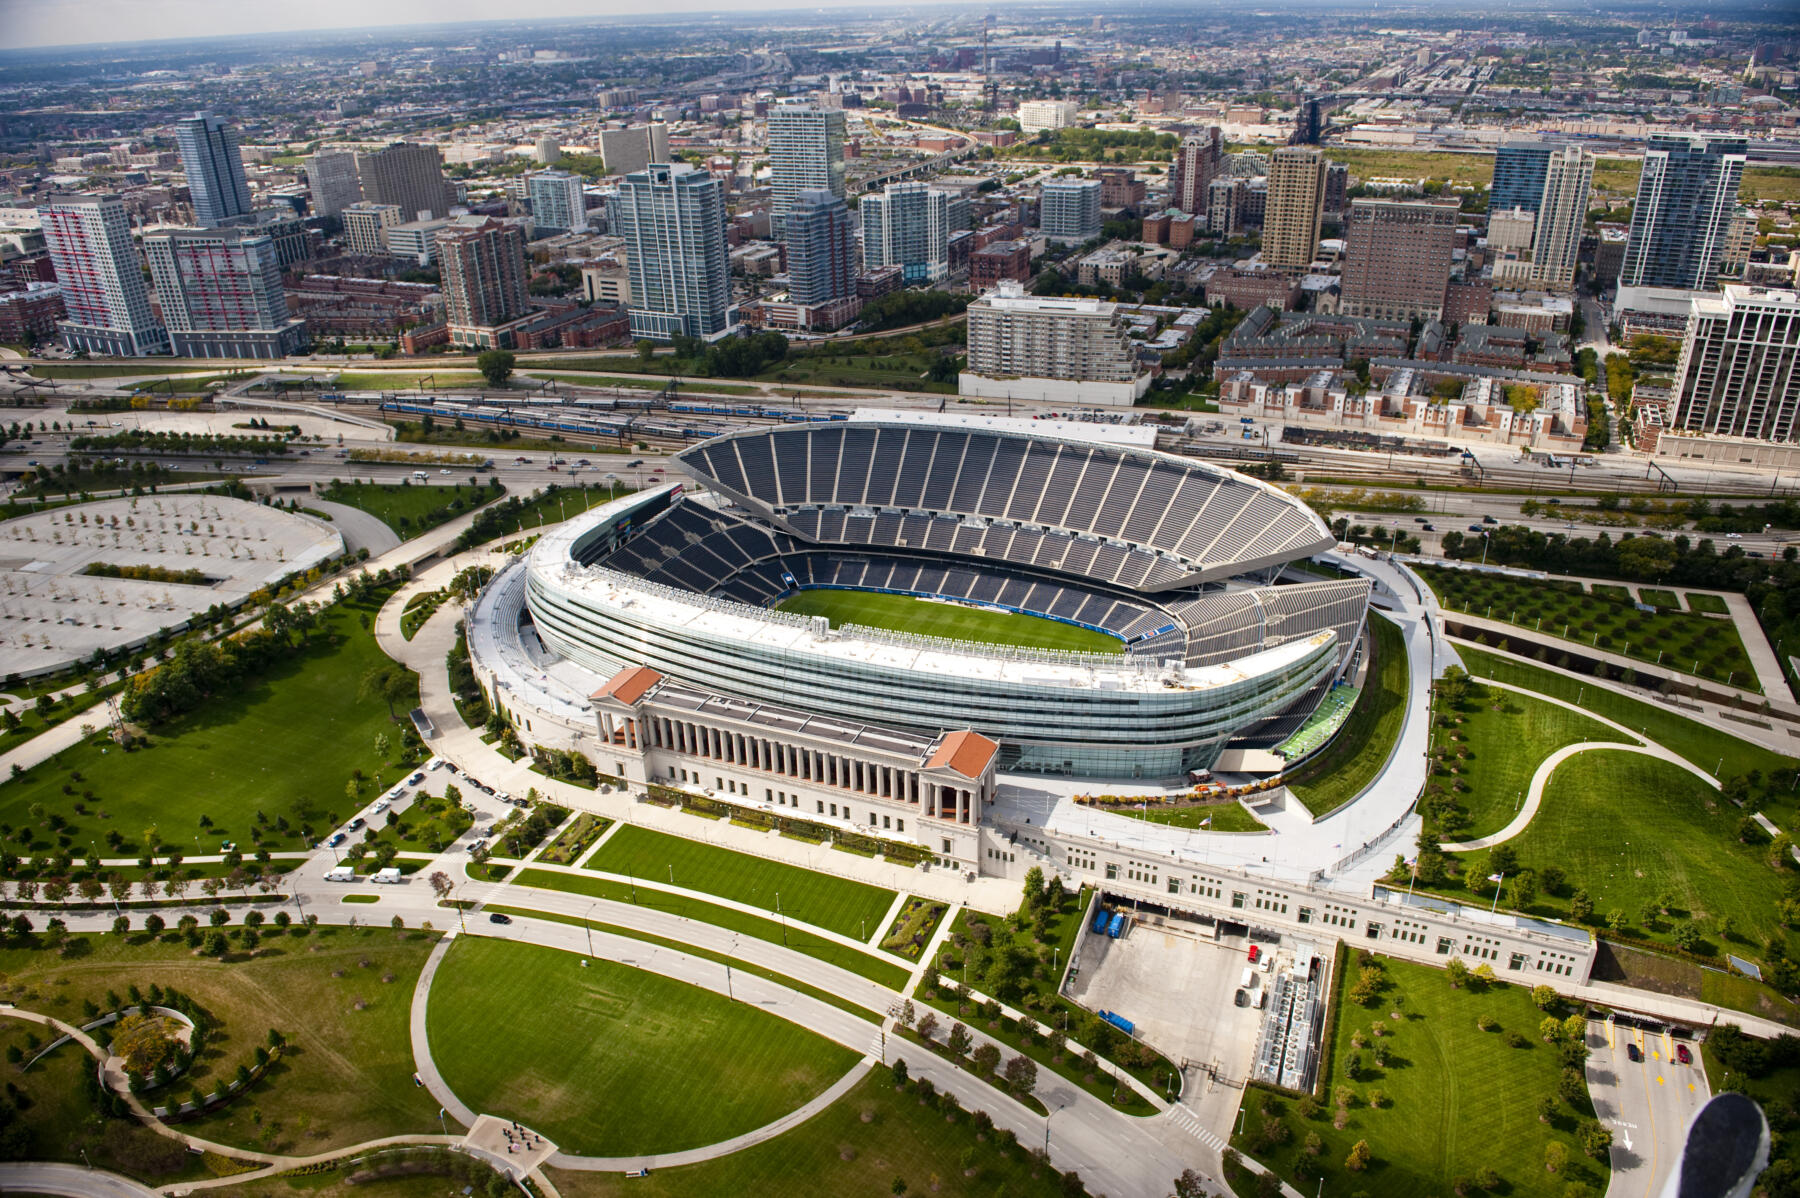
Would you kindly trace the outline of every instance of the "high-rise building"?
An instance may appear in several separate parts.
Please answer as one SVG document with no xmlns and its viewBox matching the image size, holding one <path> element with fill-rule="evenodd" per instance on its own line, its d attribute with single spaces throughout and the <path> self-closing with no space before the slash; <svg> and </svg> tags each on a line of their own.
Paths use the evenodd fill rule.
<svg viewBox="0 0 1800 1198">
<path fill-rule="evenodd" d="M 37 210 L 68 318 L 57 326 L 62 341 L 69 349 L 116 356 L 137 356 L 168 351 L 167 330 L 155 319 L 131 234 L 123 201 L 115 196 L 85 195 L 56 195 Z"/>
<path fill-rule="evenodd" d="M 1713 288 L 1736 204 L 1747 148 L 1745 138 L 1659 134 L 1651 137 L 1643 163 L 1619 285 L 1705 290 Z"/>
<path fill-rule="evenodd" d="M 622 129 L 605 129 L 600 132 L 600 148 L 606 171 L 610 175 L 624 175 L 644 171 L 651 162 L 664 163 L 669 162 L 668 126 L 662 122 L 643 126 L 634 126 Z"/>
<path fill-rule="evenodd" d="M 1326 214 L 1333 215 L 1341 215 L 1347 205 L 1348 178 L 1349 173 L 1347 164 L 1336 162 L 1328 162 L 1326 172 L 1325 194 L 1323 207 Z"/>
<path fill-rule="evenodd" d="M 213 227 L 228 218 L 249 212 L 251 207 L 250 193 L 243 168 L 237 130 L 209 112 L 202 111 L 192 117 L 176 121 L 176 137 L 197 223 L 203 227 Z"/>
<path fill-rule="evenodd" d="M 360 201 L 345 207 L 340 214 L 344 229 L 346 246 L 352 253 L 370 256 L 385 256 L 389 253 L 388 230 L 392 227 L 406 222 L 401 208 L 397 205 Z"/>
<path fill-rule="evenodd" d="M 583 178 L 563 170 L 545 170 L 528 175 L 528 194 L 538 237 L 587 229 L 588 221 Z"/>
<path fill-rule="evenodd" d="M 864 196 L 858 207 L 862 218 L 864 269 L 869 272 L 888 265 L 900 265 L 905 283 L 940 281 L 948 272 L 948 193 L 916 181 L 886 185 L 882 193 Z"/>
<path fill-rule="evenodd" d="M 1047 181 L 1041 189 L 1040 206 L 1040 225 L 1042 233 L 1049 241 L 1061 243 L 1081 243 L 1100 236 L 1102 230 L 1101 209 L 1101 182 L 1096 180 L 1070 178 Z"/>
<path fill-rule="evenodd" d="M 467 216 L 456 219 L 436 236 L 447 322 L 453 344 L 481 348 L 509 348 L 511 341 L 505 326 L 528 313 L 527 285 L 529 273 L 524 232 L 519 224 L 490 217 Z"/>
<path fill-rule="evenodd" d="M 397 141 L 381 150 L 357 155 L 357 168 L 365 202 L 395 205 L 402 211 L 402 221 L 424 220 L 448 215 L 454 193 L 443 177 L 439 151 L 434 147 Z"/>
<path fill-rule="evenodd" d="M 1574 283 L 1595 158 L 1584 147 L 1571 145 L 1555 151 L 1547 161 L 1545 182 L 1537 215 L 1532 247 L 1531 282 L 1547 287 L 1570 288 Z"/>
<path fill-rule="evenodd" d="M 312 196 L 315 213 L 322 217 L 338 217 L 345 207 L 362 200 L 362 191 L 356 165 L 356 154 L 346 151 L 326 151 L 306 157 L 303 164 Z"/>
<path fill-rule="evenodd" d="M 1297 104 L 1295 112 L 1295 128 L 1292 138 L 1292 144 L 1303 145 L 1315 145 L 1319 142 L 1324 126 L 1323 106 L 1318 98 L 1304 98 Z"/>
<path fill-rule="evenodd" d="M 1209 187 L 1205 212 L 1206 230 L 1210 235 L 1230 237 L 1241 232 L 1244 224 L 1244 202 L 1248 189 L 1244 179 L 1232 177 L 1221 177 L 1213 180 Z"/>
<path fill-rule="evenodd" d="M 785 232 L 790 301 L 814 306 L 856 296 L 857 254 L 854 218 L 843 199 L 825 188 L 798 192 L 789 211 Z"/>
<path fill-rule="evenodd" d="M 1495 151 L 1488 206 L 1490 212 L 1517 209 L 1536 214 L 1543 196 L 1550 159 L 1557 147 L 1541 141 L 1508 141 L 1502 143 Z"/>
<path fill-rule="evenodd" d="M 1800 292 L 1728 283 L 1718 295 L 1694 295 L 1690 300 L 1690 314 L 1664 423 L 1671 431 L 1790 442 L 1800 439 Z"/>
<path fill-rule="evenodd" d="M 1209 186 L 1226 168 L 1222 132 L 1216 125 L 1184 137 L 1176 151 L 1171 171 L 1170 206 L 1191 215 L 1205 213 L 1209 200 Z"/>
<path fill-rule="evenodd" d="M 1022 132 L 1029 135 L 1039 132 L 1064 128 L 1075 123 L 1079 107 L 1076 101 L 1052 100 L 1033 100 L 1019 103 L 1017 117 Z"/>
<path fill-rule="evenodd" d="M 968 358 L 959 380 L 960 395 L 1130 406 L 1147 391 L 1151 378 L 1113 304 L 1093 299 L 1070 299 L 1027 296 L 1018 282 L 1004 281 L 994 291 L 968 305 Z"/>
<path fill-rule="evenodd" d="M 274 359 L 302 351 L 307 342 L 306 322 L 292 317 L 282 288 L 281 266 L 273 238 L 255 227 L 222 227 L 211 229 L 167 229 L 147 233 L 144 243 L 163 319 L 168 329 L 172 352 L 181 357 Z"/>
<path fill-rule="evenodd" d="M 683 164 L 656 163 L 626 176 L 619 190 L 609 199 L 608 216 L 610 231 L 626 240 L 631 298 L 630 323 L 632 337 L 665 341 L 679 335 L 714 340 L 729 334 L 736 324 L 737 310 L 732 304 L 725 236 L 725 204 L 722 182 L 708 172 Z"/>
<path fill-rule="evenodd" d="M 1272 156 L 1263 223 L 1262 260 L 1272 270 L 1289 272 L 1306 270 L 1317 252 L 1323 213 L 1327 165 L 1322 151 L 1315 148 L 1294 146 L 1277 149 Z"/>
<path fill-rule="evenodd" d="M 1339 307 L 1340 315 L 1385 320 L 1437 320 L 1442 316 L 1453 256 L 1459 202 L 1409 201 L 1357 199 L 1351 203 L 1346 221 L 1346 246 Z"/>
<path fill-rule="evenodd" d="M 821 108 L 809 103 L 783 101 L 769 112 L 767 140 L 771 166 L 771 223 L 778 235 L 788 212 L 802 191 L 825 190 L 841 198 L 845 192 L 844 146 L 846 125 L 844 111 Z"/>
</svg>

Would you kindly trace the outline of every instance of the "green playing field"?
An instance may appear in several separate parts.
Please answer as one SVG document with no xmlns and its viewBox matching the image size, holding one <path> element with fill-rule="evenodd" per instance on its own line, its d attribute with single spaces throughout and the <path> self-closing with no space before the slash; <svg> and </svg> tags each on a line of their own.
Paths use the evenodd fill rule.
<svg viewBox="0 0 1800 1198">
<path fill-rule="evenodd" d="M 834 627 L 849 624 L 978 642 L 1094 653 L 1123 653 L 1123 641 L 1107 634 L 1041 617 L 919 599 L 903 595 L 836 589 L 816 589 L 803 592 L 779 604 L 777 609 L 804 615 L 825 615 Z"/>
</svg>

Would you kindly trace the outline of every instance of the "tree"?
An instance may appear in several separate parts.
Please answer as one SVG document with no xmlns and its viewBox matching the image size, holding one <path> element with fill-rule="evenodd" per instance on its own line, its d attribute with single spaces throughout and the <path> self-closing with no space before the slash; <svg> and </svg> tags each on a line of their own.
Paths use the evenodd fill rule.
<svg viewBox="0 0 1800 1198">
<path fill-rule="evenodd" d="M 973 1058 L 974 1064 L 979 1072 L 984 1075 L 992 1075 L 1000 1063 L 1001 1053 L 998 1047 L 991 1042 L 985 1042 L 974 1049 Z"/>
<path fill-rule="evenodd" d="M 1460 957 L 1452 957 L 1446 964 L 1445 973 L 1450 985 L 1454 988 L 1460 988 L 1467 980 L 1469 976 L 1469 970 Z"/>
<path fill-rule="evenodd" d="M 477 356 L 476 365 L 490 386 L 503 387 L 512 373 L 516 360 L 513 352 L 501 350 L 487 350 Z"/>
<path fill-rule="evenodd" d="M 416 695 L 416 684 L 410 672 L 396 665 L 376 665 L 363 674 L 359 684 L 359 694 L 366 698 L 378 698 L 386 704 L 391 722 L 398 722 L 398 717 L 395 710 L 395 702 L 412 703 Z"/>
<path fill-rule="evenodd" d="M 1593 1159 L 1604 1159 L 1608 1153 L 1613 1137 L 1611 1131 L 1596 1120 L 1585 1120 L 1578 1131 L 1578 1137 L 1584 1152 Z"/>
<path fill-rule="evenodd" d="M 1551 1173 L 1557 1173 L 1566 1165 L 1568 1158 L 1568 1148 L 1559 1141 L 1553 1141 L 1546 1146 L 1545 1153 L 1545 1169 Z"/>
<path fill-rule="evenodd" d="M 1192 1169 L 1187 1169 L 1174 1181 L 1174 1190 L 1175 1198 L 1209 1198 L 1210 1191 L 1203 1177 Z"/>
<path fill-rule="evenodd" d="M 1585 922 L 1592 918 L 1594 909 L 1591 897 L 1585 888 L 1577 888 L 1570 900 L 1570 912 L 1573 919 L 1578 922 Z"/>
<path fill-rule="evenodd" d="M 204 939 L 201 950 L 204 955 L 222 958 L 228 950 L 228 944 L 223 933 L 216 929 L 207 933 Z"/>
<path fill-rule="evenodd" d="M 1354 1172 L 1360 1172 L 1366 1169 L 1372 1161 L 1372 1152 L 1366 1140 L 1358 1140 L 1353 1146 L 1345 1160 L 1345 1168 Z"/>
<path fill-rule="evenodd" d="M 972 1038 L 967 1028 L 960 1022 L 956 1022 L 952 1025 L 947 1042 L 952 1052 L 959 1056 L 965 1055 L 969 1050 L 972 1043 Z"/>
<path fill-rule="evenodd" d="M 163 1016 L 130 1014 L 116 1022 L 110 1047 L 112 1052 L 123 1059 L 128 1072 L 140 1078 L 146 1078 L 173 1061 L 180 1048 L 180 1042 Z"/>
<path fill-rule="evenodd" d="M 927 1012 L 918 1022 L 917 1031 L 922 1040 L 933 1041 L 939 1022 L 934 1012 Z"/>
<path fill-rule="evenodd" d="M 1034 1091 L 1037 1080 L 1037 1065 L 1032 1059 L 1023 1055 L 1018 1055 L 1008 1061 L 1004 1070 L 1004 1077 L 1009 1087 L 1016 1093 L 1025 1094 Z"/>
<path fill-rule="evenodd" d="M 642 362 L 648 363 L 654 358 L 656 350 L 655 343 L 648 339 L 640 339 L 635 344 L 636 357 Z"/>
<path fill-rule="evenodd" d="M 439 870 L 432 873 L 428 880 L 435 895 L 440 902 L 448 898 L 454 888 L 454 883 L 445 872 Z"/>
<path fill-rule="evenodd" d="M 904 1059 L 897 1057 L 891 1067 L 891 1071 L 894 1083 L 897 1088 L 905 1085 L 909 1075 L 909 1069 Z"/>
<path fill-rule="evenodd" d="M 1531 994 L 1532 1001 L 1541 1010 L 1547 1011 L 1557 1005 L 1560 1000 L 1559 996 L 1553 988 L 1545 984 L 1539 984 L 1532 989 Z"/>
</svg>

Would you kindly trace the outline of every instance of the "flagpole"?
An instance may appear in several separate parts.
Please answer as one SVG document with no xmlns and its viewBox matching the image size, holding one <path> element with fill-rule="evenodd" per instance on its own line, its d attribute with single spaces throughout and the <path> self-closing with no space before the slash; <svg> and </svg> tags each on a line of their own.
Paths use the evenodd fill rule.
<svg viewBox="0 0 1800 1198">
<path fill-rule="evenodd" d="M 1504 879 L 1504 871 L 1501 871 L 1497 877 L 1496 894 L 1494 902 L 1491 909 L 1491 914 L 1497 913 L 1497 905 Z"/>
</svg>

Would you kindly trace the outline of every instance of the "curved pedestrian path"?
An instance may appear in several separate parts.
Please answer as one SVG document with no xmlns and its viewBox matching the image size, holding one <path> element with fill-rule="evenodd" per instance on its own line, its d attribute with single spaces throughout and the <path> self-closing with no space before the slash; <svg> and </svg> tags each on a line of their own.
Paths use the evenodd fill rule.
<svg viewBox="0 0 1800 1198">
<path fill-rule="evenodd" d="M 1545 789 L 1556 769 L 1573 756 L 1590 751 L 1628 752 L 1654 757 L 1685 769 L 1715 789 L 1719 787 L 1718 779 L 1679 755 L 1608 718 L 1561 699 L 1491 679 L 1471 676 L 1471 681 L 1484 686 L 1526 695 L 1537 701 L 1561 707 L 1616 730 L 1626 739 L 1621 741 L 1588 741 L 1562 747 L 1539 764 L 1532 777 L 1524 803 L 1509 823 L 1498 832 L 1463 842 L 1447 843 L 1440 846 L 1444 852 L 1461 852 L 1485 849 L 1505 842 L 1523 833 L 1539 809 Z"/>
</svg>

